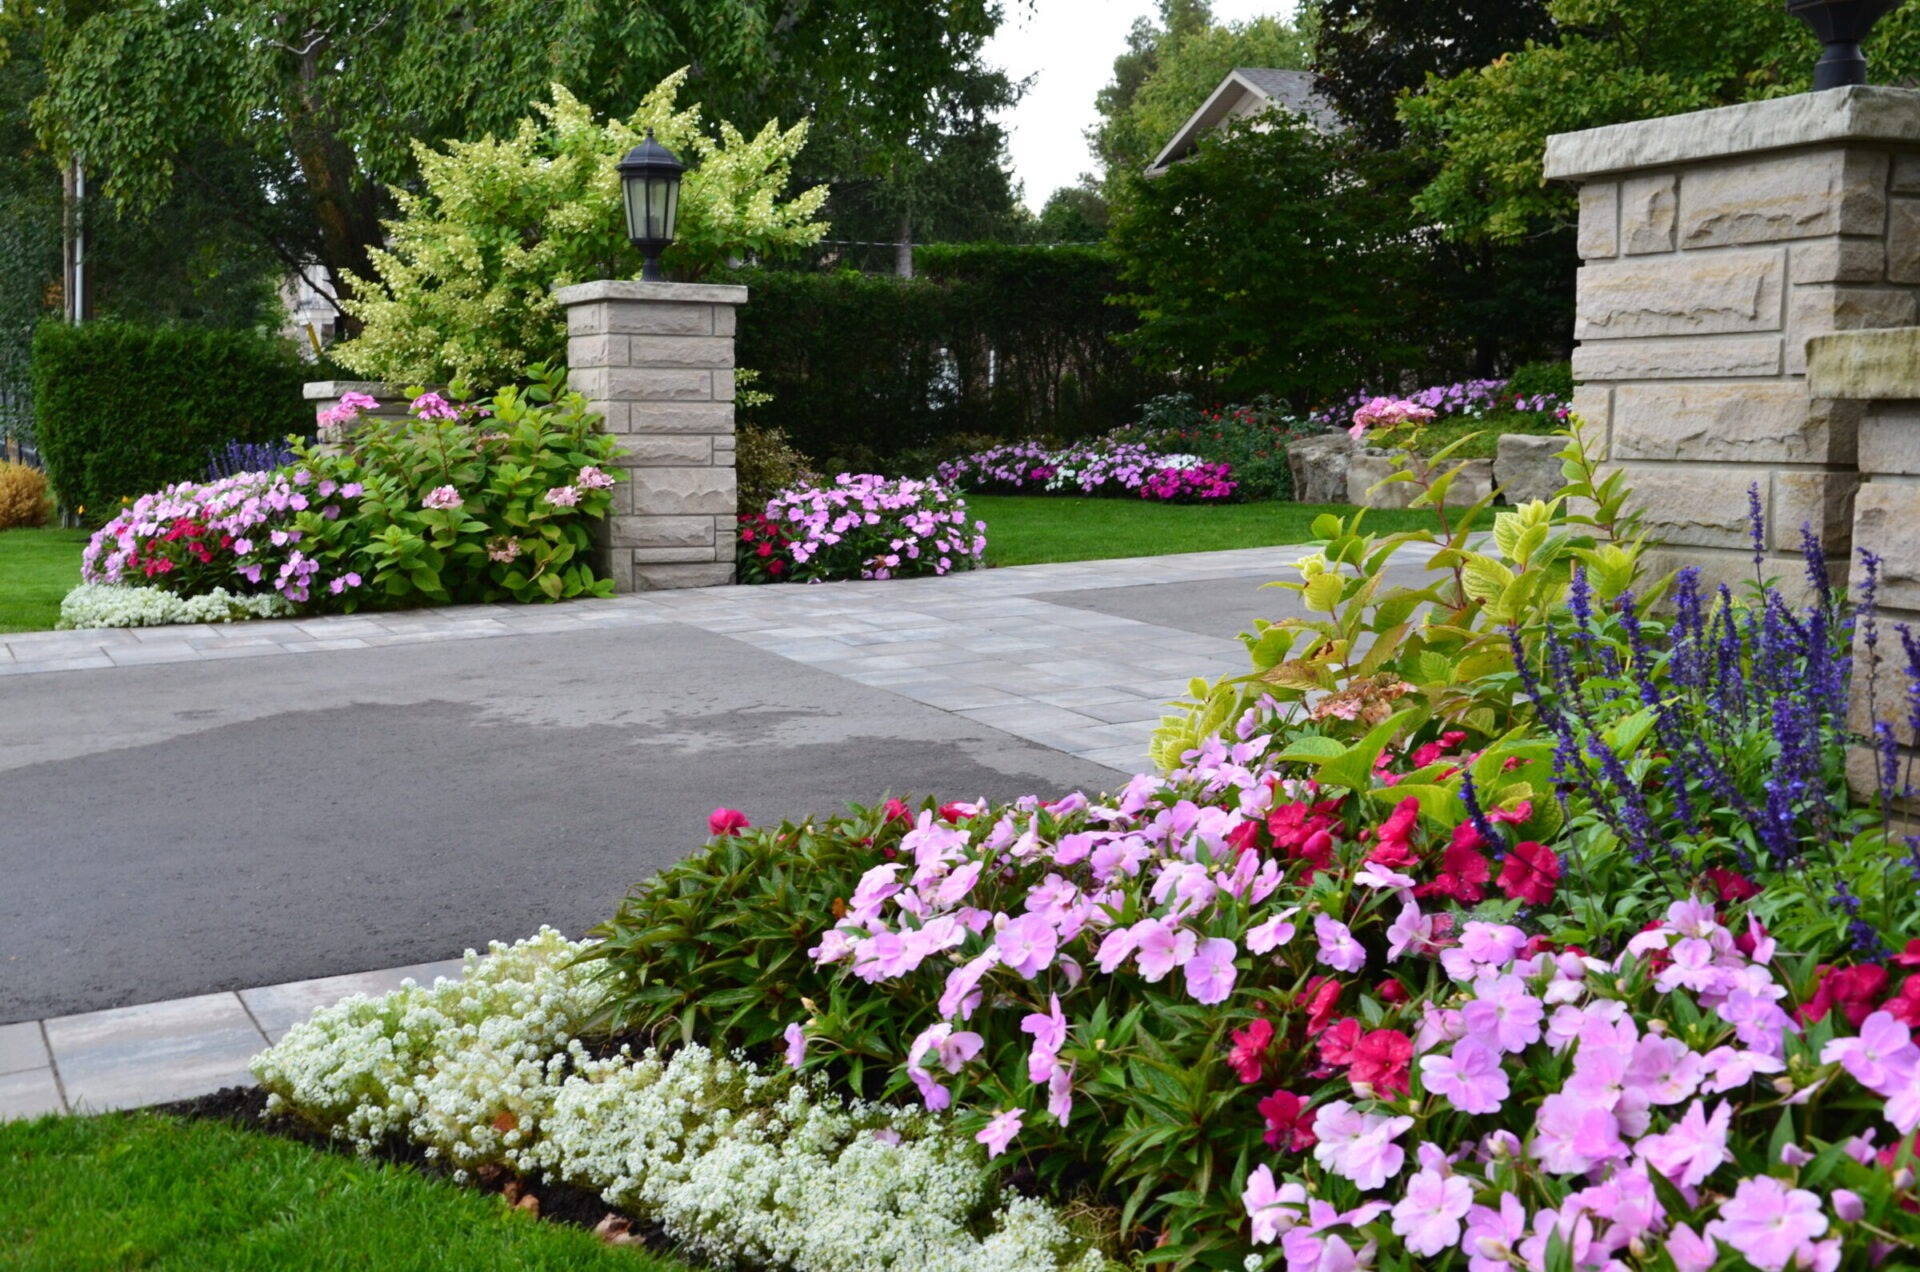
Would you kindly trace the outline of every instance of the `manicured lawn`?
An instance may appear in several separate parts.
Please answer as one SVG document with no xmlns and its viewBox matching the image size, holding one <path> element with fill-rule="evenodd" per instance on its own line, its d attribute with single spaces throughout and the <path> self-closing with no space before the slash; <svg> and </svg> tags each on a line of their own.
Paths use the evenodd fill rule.
<svg viewBox="0 0 1920 1272">
<path fill-rule="evenodd" d="M 1214 506 L 1153 504 L 1140 499 L 1009 496 L 968 496 L 970 514 L 988 523 L 988 564 L 1005 566 L 1160 555 L 1300 543 L 1312 540 L 1311 521 L 1322 512 L 1351 516 L 1351 506 L 1286 503 L 1257 503 Z M 1430 512 L 1376 511 L 1368 513 L 1364 525 L 1382 533 L 1435 525 Z"/>
<path fill-rule="evenodd" d="M 53 629 L 58 617 L 61 598 L 80 581 L 80 557 L 90 537 L 87 531 L 44 529 L 0 531 L 0 632 Z"/>
<path fill-rule="evenodd" d="M 610 1248 L 584 1229 L 540 1222 L 510 1210 L 500 1198 L 391 1166 L 368 1163 L 222 1122 L 186 1121 L 150 1114 L 117 1114 L 0 1124 L 0 1160 L 7 1163 L 6 1186 L 0 1189 L 0 1268 L 64 1270 L 81 1268 L 214 1269 L 364 1269 L 469 1272 L 473 1269 L 623 1270 L 629 1272 L 686 1272 L 686 1266 L 631 1248 Z"/>
</svg>

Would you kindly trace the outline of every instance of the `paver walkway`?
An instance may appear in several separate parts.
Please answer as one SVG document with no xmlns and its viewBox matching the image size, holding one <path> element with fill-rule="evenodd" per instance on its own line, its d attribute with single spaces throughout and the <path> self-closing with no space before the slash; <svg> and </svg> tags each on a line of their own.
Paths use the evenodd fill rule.
<svg viewBox="0 0 1920 1272">
<path fill-rule="evenodd" d="M 1115 776 L 1146 765 L 1146 743 L 1169 701 L 1184 694 L 1191 678 L 1243 672 L 1245 652 L 1234 636 L 1255 618 L 1298 613 L 1292 593 L 1259 589 L 1263 582 L 1288 576 L 1302 550 L 1285 547 L 982 571 L 941 579 L 656 593 L 547 608 L 497 606 L 207 627 L 0 636 L 0 703 L 12 697 L 6 677 L 48 677 L 62 704 L 115 684 L 114 669 L 323 654 L 328 667 L 351 670 L 363 660 L 349 652 L 500 639 L 517 651 L 602 646 L 613 633 L 634 631 L 633 649 L 691 628 L 859 685 L 910 700 L 901 718 L 932 708 L 970 729 L 1010 735 Z M 459 966 L 426 964 L 70 1014 L 0 1026 L 0 1118 L 56 1109 L 125 1107 L 185 1098 L 245 1079 L 245 1059 L 314 1007 L 357 990 L 375 992 Z M 0 772 L 92 753 L 53 730 L 10 735 L 0 713 Z M 796 670 L 797 733 L 813 727 L 803 688 Z M 592 874 L 597 898 L 631 881 Z M 1411 554 L 1397 571 L 1418 582 L 1423 558 Z M 677 748 L 698 758 L 704 742 L 693 730 Z M 88 942 L 77 938 L 65 957 L 85 959 Z M 781 691 L 761 689 L 771 708 L 783 705 Z M 1097 782 L 1062 770 L 1059 781 Z M 903 765 L 923 761 L 903 748 Z M 845 789 L 835 799 L 873 794 Z M 11 956 L 0 950 L 0 978 Z"/>
</svg>

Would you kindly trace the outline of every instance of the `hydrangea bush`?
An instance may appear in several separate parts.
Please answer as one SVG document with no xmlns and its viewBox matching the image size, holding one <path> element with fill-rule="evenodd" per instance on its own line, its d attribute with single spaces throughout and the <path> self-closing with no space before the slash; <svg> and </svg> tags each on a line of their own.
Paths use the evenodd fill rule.
<svg viewBox="0 0 1920 1272">
<path fill-rule="evenodd" d="M 770 500 L 763 515 L 740 517 L 738 557 L 742 582 L 809 582 L 849 579 L 879 580 L 947 574 L 976 567 L 985 555 L 986 523 L 969 521 L 964 499 L 942 482 L 842 474 L 829 486 L 810 486 L 781 491 Z"/>
<path fill-rule="evenodd" d="M 586 948 L 549 930 L 512 946 L 496 943 L 484 959 L 469 953 L 464 976 L 322 1008 L 252 1063 L 274 1113 L 290 1115 L 365 1151 L 404 1136 L 462 1173 L 497 1165 L 589 1188 L 716 1265 L 841 1272 L 911 1266 L 937 1272 L 1038 1272 L 1068 1268 L 1097 1272 L 1104 1260 L 1046 1204 L 995 1189 L 979 1148 L 948 1130 L 940 1118 L 911 1110 L 838 1099 L 780 1066 L 770 1070 L 695 1045 L 659 1052 L 596 1054 L 578 1036 L 600 1004 L 603 988 L 576 964 Z"/>
</svg>

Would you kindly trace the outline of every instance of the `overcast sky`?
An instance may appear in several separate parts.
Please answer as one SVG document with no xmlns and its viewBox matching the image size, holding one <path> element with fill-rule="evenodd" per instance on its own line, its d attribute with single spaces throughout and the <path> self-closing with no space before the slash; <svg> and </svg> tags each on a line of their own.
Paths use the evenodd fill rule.
<svg viewBox="0 0 1920 1272">
<path fill-rule="evenodd" d="M 1016 175 L 1023 184 L 1025 201 L 1037 212 L 1056 187 L 1073 184 L 1081 173 L 1095 170 L 1095 160 L 1083 134 L 1095 119 L 1094 94 L 1110 80 L 1113 60 L 1124 50 L 1127 33 L 1136 18 L 1157 16 L 1155 0 L 1037 0 L 1032 13 L 1021 4 L 1008 4 L 1009 18 L 986 48 L 986 60 L 1005 69 L 1013 79 L 1036 76 L 1023 101 L 1003 118 L 1010 132 L 1009 147 Z M 1224 22 L 1293 12 L 1293 0 L 1212 0 L 1215 17 Z"/>
</svg>

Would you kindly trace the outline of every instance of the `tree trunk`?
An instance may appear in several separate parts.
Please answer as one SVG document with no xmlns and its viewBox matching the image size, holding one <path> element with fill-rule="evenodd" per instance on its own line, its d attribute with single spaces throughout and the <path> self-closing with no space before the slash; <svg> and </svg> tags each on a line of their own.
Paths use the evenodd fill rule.
<svg viewBox="0 0 1920 1272">
<path fill-rule="evenodd" d="M 911 210 L 909 206 L 901 210 L 896 232 L 895 253 L 895 273 L 902 278 L 913 278 L 914 271 Z"/>
<path fill-rule="evenodd" d="M 324 98 L 322 78 L 331 59 L 325 40 L 316 42 L 300 60 L 298 88 L 289 115 L 290 143 L 312 199 L 321 238 L 322 262 L 330 275 L 337 299 L 349 299 L 355 294 L 347 272 L 369 279 L 373 274 L 369 250 L 383 241 L 377 189 L 359 171 L 353 152 L 339 137 L 331 107 Z M 359 333 L 359 321 L 342 312 L 339 335 L 347 339 Z"/>
</svg>

